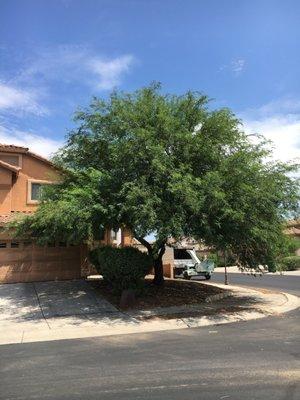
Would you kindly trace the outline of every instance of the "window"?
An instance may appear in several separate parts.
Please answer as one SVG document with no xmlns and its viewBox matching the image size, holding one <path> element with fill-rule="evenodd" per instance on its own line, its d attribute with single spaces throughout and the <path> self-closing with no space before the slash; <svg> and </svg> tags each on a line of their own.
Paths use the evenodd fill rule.
<svg viewBox="0 0 300 400">
<path fill-rule="evenodd" d="M 0 242 L 0 249 L 6 248 L 7 247 L 7 243 L 5 242 Z"/>
<path fill-rule="evenodd" d="M 111 240 L 115 241 L 116 239 L 117 241 L 118 229 L 117 230 L 113 229 L 111 231 Z"/>
<path fill-rule="evenodd" d="M 31 186 L 31 200 L 38 201 L 40 199 L 41 193 L 42 184 L 38 183 L 32 183 Z"/>
<path fill-rule="evenodd" d="M 30 204 L 37 204 L 40 200 L 43 188 L 45 185 L 53 183 L 53 182 L 44 181 L 40 180 L 29 179 L 28 181 L 27 194 L 27 203 Z"/>
<path fill-rule="evenodd" d="M 14 166 L 18 166 L 21 167 L 21 156 L 17 155 L 9 154 L 0 154 L 0 160 L 1 160 L 9 164 Z"/>
<path fill-rule="evenodd" d="M 174 249 L 174 259 L 181 260 L 185 260 L 192 259 L 192 257 L 190 255 L 187 250 L 183 249 Z"/>
<path fill-rule="evenodd" d="M 19 248 L 19 242 L 11 242 L 11 248 Z"/>
</svg>

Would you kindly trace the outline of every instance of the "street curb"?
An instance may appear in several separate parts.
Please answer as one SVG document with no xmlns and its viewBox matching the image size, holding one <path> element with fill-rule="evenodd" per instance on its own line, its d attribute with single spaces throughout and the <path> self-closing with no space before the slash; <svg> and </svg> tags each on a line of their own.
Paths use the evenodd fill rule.
<svg viewBox="0 0 300 400">
<path fill-rule="evenodd" d="M 206 303 L 211 303 L 215 301 L 224 299 L 233 296 L 233 293 L 230 291 L 227 292 L 213 295 L 207 297 L 205 300 Z"/>
</svg>

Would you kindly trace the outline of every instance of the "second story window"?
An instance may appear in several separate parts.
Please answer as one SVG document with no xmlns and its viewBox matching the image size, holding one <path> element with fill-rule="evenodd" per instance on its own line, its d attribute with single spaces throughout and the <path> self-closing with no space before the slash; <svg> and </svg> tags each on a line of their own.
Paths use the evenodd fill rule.
<svg viewBox="0 0 300 400">
<path fill-rule="evenodd" d="M 12 154 L 8 154 L 2 153 L 0 155 L 0 160 L 1 160 L 11 165 L 21 167 L 22 161 L 21 155 Z"/>
<path fill-rule="evenodd" d="M 37 204 L 41 198 L 43 187 L 53 182 L 43 181 L 42 181 L 30 179 L 29 181 L 28 179 L 27 196 L 27 204 Z"/>
<path fill-rule="evenodd" d="M 41 183 L 31 183 L 31 200 L 36 201 L 40 200 L 42 185 Z"/>
</svg>

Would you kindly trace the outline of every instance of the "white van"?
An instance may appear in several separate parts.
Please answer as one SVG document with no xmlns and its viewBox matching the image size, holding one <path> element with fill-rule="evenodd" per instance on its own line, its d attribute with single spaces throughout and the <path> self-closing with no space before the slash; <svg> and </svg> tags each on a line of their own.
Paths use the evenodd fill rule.
<svg viewBox="0 0 300 400">
<path fill-rule="evenodd" d="M 192 276 L 204 276 L 208 280 L 210 279 L 214 269 L 214 262 L 206 259 L 202 261 L 200 261 L 194 249 L 192 248 L 174 248 L 174 277 L 182 278 L 187 279 L 191 279 Z"/>
</svg>

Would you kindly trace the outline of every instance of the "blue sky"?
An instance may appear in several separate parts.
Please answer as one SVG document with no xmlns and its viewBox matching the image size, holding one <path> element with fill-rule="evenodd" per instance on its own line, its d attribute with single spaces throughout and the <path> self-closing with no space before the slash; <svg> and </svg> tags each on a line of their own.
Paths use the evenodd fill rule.
<svg viewBox="0 0 300 400">
<path fill-rule="evenodd" d="M 299 156 L 300 142 L 300 2 L 296 0 L 183 0 L 0 0 L 0 142 L 22 144 L 30 147 L 34 151 L 47 156 L 62 144 L 65 134 L 73 127 L 72 115 L 78 107 L 87 105 L 93 95 L 104 97 L 114 88 L 131 91 L 155 80 L 162 82 L 164 91 L 180 94 L 189 89 L 202 91 L 214 98 L 213 107 L 229 107 L 242 118 L 247 132 L 259 132 L 275 142 L 275 158 L 287 159 Z"/>
</svg>

